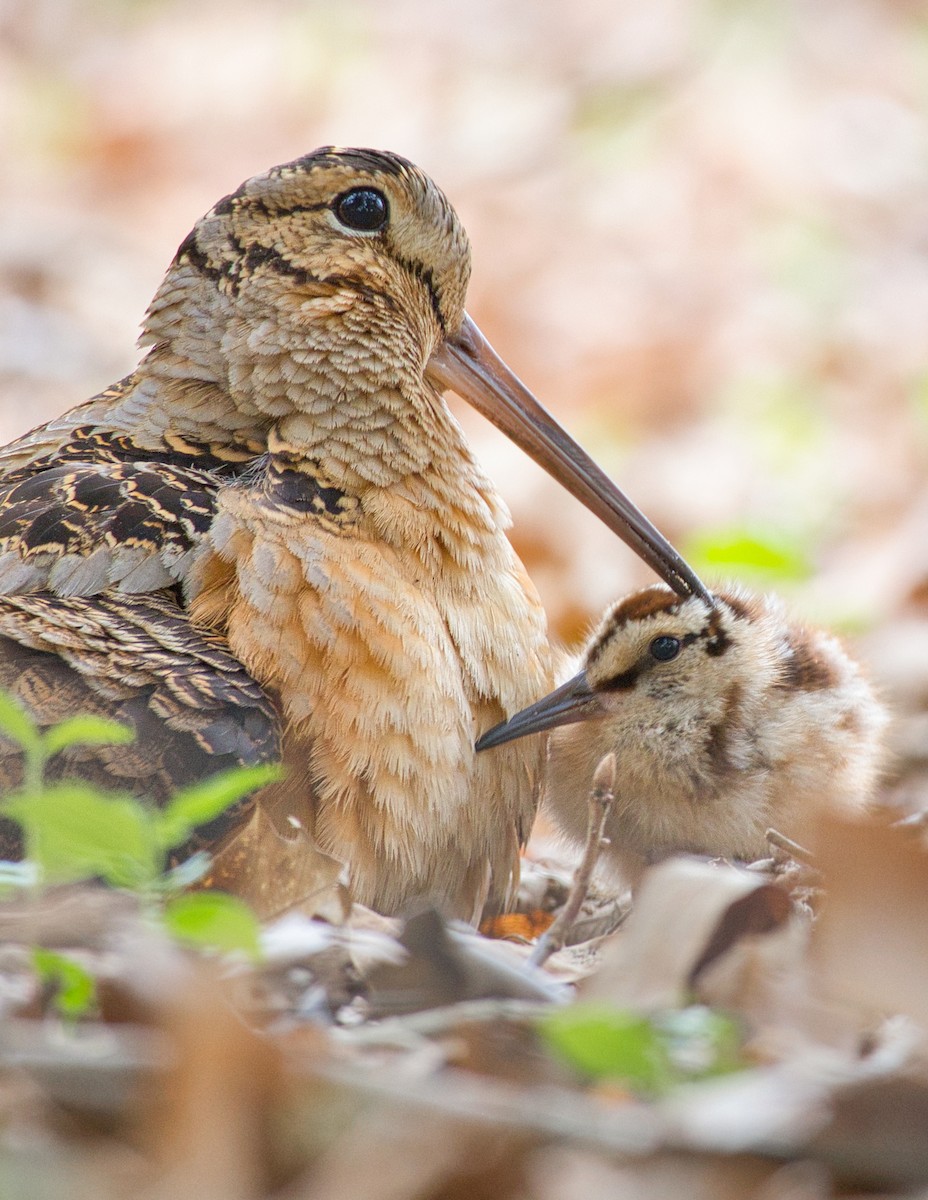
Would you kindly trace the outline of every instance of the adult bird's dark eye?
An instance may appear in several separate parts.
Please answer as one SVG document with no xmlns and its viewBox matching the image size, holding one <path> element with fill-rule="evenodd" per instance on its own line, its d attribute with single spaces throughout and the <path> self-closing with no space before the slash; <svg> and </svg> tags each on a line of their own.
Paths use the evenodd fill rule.
<svg viewBox="0 0 928 1200">
<path fill-rule="evenodd" d="M 362 232 L 376 232 L 386 225 L 389 213 L 386 197 L 378 190 L 371 188 L 355 188 L 341 195 L 335 200 L 334 211 L 339 221 L 349 229 Z"/>
<path fill-rule="evenodd" d="M 662 635 L 653 639 L 649 648 L 652 656 L 656 661 L 667 662 L 676 657 L 682 647 L 679 638 L 667 635 Z"/>
</svg>

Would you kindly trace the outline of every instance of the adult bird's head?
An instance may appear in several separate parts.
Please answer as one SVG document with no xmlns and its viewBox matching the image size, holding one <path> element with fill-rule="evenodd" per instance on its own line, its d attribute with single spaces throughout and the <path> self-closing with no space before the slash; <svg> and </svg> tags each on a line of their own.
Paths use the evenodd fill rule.
<svg viewBox="0 0 928 1200">
<path fill-rule="evenodd" d="M 439 394 L 449 387 L 475 406 L 634 549 L 678 594 L 709 596 L 698 578 L 656 529 L 569 436 L 498 357 L 464 310 L 471 258 L 466 233 L 446 197 L 422 171 L 398 155 L 373 150 L 326 147 L 249 180 L 206 213 L 183 243 L 147 315 L 142 343 L 153 347 L 142 369 L 167 384 L 181 402 L 180 436 L 210 441 L 210 424 L 197 413 L 222 407 L 224 427 L 237 429 L 244 447 L 269 439 L 318 463 L 324 475 L 349 490 L 389 486 L 442 464 L 441 441 L 452 425 Z"/>
</svg>

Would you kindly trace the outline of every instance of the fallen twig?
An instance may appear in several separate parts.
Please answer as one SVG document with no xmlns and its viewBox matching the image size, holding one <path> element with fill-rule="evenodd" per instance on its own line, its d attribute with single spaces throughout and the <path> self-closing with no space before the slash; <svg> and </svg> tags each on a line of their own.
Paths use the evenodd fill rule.
<svg viewBox="0 0 928 1200">
<path fill-rule="evenodd" d="M 388 1017 L 360 1025 L 333 1028 L 329 1033 L 333 1040 L 349 1045 L 405 1045 L 423 1038 L 441 1036 L 465 1024 L 480 1023 L 494 1024 L 504 1021 L 531 1021 L 550 1011 L 552 1002 L 516 999 L 497 999 L 493 998 L 457 1002 L 450 1005 L 418 1012 Z"/>
<path fill-rule="evenodd" d="M 553 924 L 538 941 L 529 961 L 532 967 L 540 967 L 553 954 L 566 945 L 570 931 L 579 914 L 587 894 L 601 849 L 606 817 L 613 800 L 616 775 L 616 760 L 614 754 L 608 753 L 600 762 L 595 772 L 590 793 L 587 838 L 583 856 L 575 874 L 567 901 Z"/>
<path fill-rule="evenodd" d="M 810 866 L 816 866 L 815 857 L 813 853 L 775 829 L 770 828 L 766 830 L 765 837 L 768 843 L 798 861 Z"/>
</svg>

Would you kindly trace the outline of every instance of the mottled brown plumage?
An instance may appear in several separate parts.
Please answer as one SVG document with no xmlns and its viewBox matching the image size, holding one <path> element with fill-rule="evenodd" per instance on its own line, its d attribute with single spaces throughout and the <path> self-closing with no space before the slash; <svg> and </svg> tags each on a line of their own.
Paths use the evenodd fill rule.
<svg viewBox="0 0 928 1200">
<path fill-rule="evenodd" d="M 553 729 L 546 794 L 557 820 L 571 836 L 583 838 L 587 823 L 587 792 L 597 763 L 610 751 L 617 756 L 615 800 L 607 820 L 608 857 L 633 881 L 645 864 L 681 851 L 748 859 L 764 855 L 767 828 L 802 837 L 814 812 L 829 803 L 859 809 L 872 794 L 879 766 L 886 715 L 858 667 L 831 635 L 790 622 L 778 601 L 736 589 L 721 592 L 709 602 L 700 597 L 682 598 L 656 585 L 626 597 L 607 612 L 583 653 L 581 671 L 555 691 L 485 736 L 478 744 L 484 749 L 527 734 Z"/>
<path fill-rule="evenodd" d="M 45 724 L 79 708 L 110 712 L 137 728 L 133 752 L 98 752 L 71 767 L 158 796 L 213 767 L 284 756 L 288 778 L 262 796 L 279 817 L 299 816 L 325 850 L 347 862 L 355 897 L 389 912 L 422 895 L 474 918 L 488 896 L 504 903 L 517 873 L 517 853 L 535 811 L 544 748 L 520 746 L 476 759 L 473 737 L 551 686 L 553 665 L 540 603 L 505 535 L 509 516 L 440 396 L 451 385 L 479 406 L 606 521 L 684 595 L 702 587 L 652 527 L 559 429 L 491 351 L 463 310 L 470 263 L 466 235 L 444 195 L 416 168 L 394 154 L 327 148 L 250 180 L 217 204 L 184 240 L 148 312 L 141 341 L 148 353 L 131 376 L 0 452 L 0 677 Z M 9 787 L 19 769 L 9 754 L 0 768 Z"/>
</svg>

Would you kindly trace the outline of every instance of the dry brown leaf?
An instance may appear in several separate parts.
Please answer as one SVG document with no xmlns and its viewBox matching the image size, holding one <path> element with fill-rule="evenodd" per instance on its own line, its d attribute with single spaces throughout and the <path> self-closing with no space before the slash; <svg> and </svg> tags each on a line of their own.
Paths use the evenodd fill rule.
<svg viewBox="0 0 928 1200">
<path fill-rule="evenodd" d="M 343 864 L 321 852 L 303 828 L 296 828 L 291 836 L 282 836 L 259 803 L 255 808 L 246 825 L 230 838 L 214 856 L 209 873 L 200 886 L 230 891 L 245 900 L 263 921 L 298 905 L 309 915 L 323 914 L 330 920 L 343 920 L 347 913 L 347 901 L 337 883 Z"/>
<path fill-rule="evenodd" d="M 353 1001 L 363 990 L 363 980 L 375 962 L 405 962 L 406 954 L 396 937 L 402 927 L 399 921 L 384 918 L 355 904 L 348 919 L 341 926 L 292 910 L 263 927 L 261 934 L 261 962 L 256 968 L 244 972 L 239 976 L 241 1003 L 255 1022 L 262 1025 L 286 1017 L 326 1019 Z"/>
<path fill-rule="evenodd" d="M 278 1200 L 347 1200 L 362 1197 L 366 1200 L 501 1200 L 524 1195 L 521 1185 L 524 1146 L 519 1138 L 437 1113 L 417 1113 L 413 1120 L 409 1112 L 381 1106 L 357 1120 L 299 1183 L 288 1188 Z"/>
<path fill-rule="evenodd" d="M 62 1037 L 52 1021 L 7 1019 L 4 1023 L 1 1061 L 4 1068 L 22 1070 L 41 1088 L 45 1098 L 79 1124 L 87 1123 L 97 1128 L 122 1129 L 131 1121 L 133 1106 L 139 1094 L 165 1066 L 165 1045 L 150 1029 L 126 1025 L 117 1027 L 89 1026 L 69 1037 Z"/>
<path fill-rule="evenodd" d="M 541 972 L 529 973 L 516 947 L 484 938 L 478 934 L 449 929 L 433 909 L 408 919 L 400 941 L 408 956 L 401 964 L 383 962 L 373 968 L 368 978 L 370 1014 L 374 1016 L 417 1011 L 482 998 L 504 998 L 554 1001 L 562 996 L 557 986 Z"/>
<path fill-rule="evenodd" d="M 863 1080 L 840 1089 L 832 1099 L 832 1121 L 808 1146 L 808 1151 L 830 1163 L 839 1180 L 849 1186 L 885 1189 L 928 1185 L 928 1082 L 896 1075 L 896 1078 Z"/>
<path fill-rule="evenodd" d="M 448 1059 L 454 1066 L 479 1074 L 516 1083 L 524 1087 L 567 1087 L 575 1082 L 575 1074 L 544 1049 L 537 1033 L 537 1013 L 530 1018 L 508 1019 L 502 1016 L 495 1020 L 470 1021 L 465 1017 L 449 1027 L 448 1034 L 453 1040 L 453 1050 Z"/>
<path fill-rule="evenodd" d="M 602 970 L 582 985 L 584 998 L 606 998 L 617 1004 L 649 1009 L 675 1007 L 683 1002 L 709 969 L 741 942 L 754 943 L 774 930 L 785 929 L 789 912 L 789 900 L 780 888 L 749 872 L 723 864 L 715 865 L 691 858 L 675 858 L 651 869 L 644 878 L 632 914 L 604 950 Z"/>
<path fill-rule="evenodd" d="M 277 1164 L 272 1141 L 273 1121 L 286 1095 L 280 1045 L 248 1028 L 230 1006 L 226 992 L 215 970 L 199 963 L 189 971 L 185 984 L 161 1011 L 161 1022 L 171 1045 L 174 1067 L 156 1093 L 148 1115 L 147 1136 L 156 1158 L 162 1165 L 161 1179 L 144 1200 L 175 1200 L 180 1196 L 208 1200 L 252 1200 L 264 1194 L 275 1179 Z"/>
<path fill-rule="evenodd" d="M 125 919 L 136 917 L 139 911 L 139 900 L 128 892 L 87 884 L 69 884 L 45 889 L 38 894 L 18 895 L 0 902 L 0 941 L 42 945 L 47 948 L 70 947 L 100 948 L 111 942 L 114 926 Z"/>
<path fill-rule="evenodd" d="M 777 1190 L 777 1178 L 783 1170 L 777 1163 L 749 1156 L 726 1158 L 710 1155 L 657 1154 L 644 1160 L 619 1164 L 583 1151 L 561 1149 L 546 1149 L 531 1156 L 529 1168 L 532 1200 L 562 1200 L 566 1197 L 588 1200 L 666 1200 L 670 1197 L 683 1197 L 687 1200 L 826 1200 L 830 1194 L 820 1171 L 813 1191 L 812 1179 L 802 1192 Z"/>
<path fill-rule="evenodd" d="M 13 1148 L 3 1155 L 3 1196 L 35 1200 L 57 1200 L 62 1197 L 72 1200 L 122 1200 L 143 1195 L 152 1175 L 151 1163 L 135 1150 L 119 1140 L 105 1137 L 67 1137 L 63 1131 L 57 1135 L 43 1127 L 42 1137 Z"/>
<path fill-rule="evenodd" d="M 721 1077 L 672 1094 L 660 1104 L 662 1117 L 673 1130 L 677 1146 L 728 1154 L 771 1153 L 785 1157 L 802 1155 L 807 1141 L 827 1125 L 829 1117 L 828 1099 L 834 1084 L 832 1076 L 836 1061 L 833 1055 L 811 1053 L 805 1059 Z M 853 1070 L 846 1063 L 839 1066 L 845 1079 Z"/>
<path fill-rule="evenodd" d="M 833 998 L 857 1006 L 870 1015 L 906 1013 L 928 1028 L 928 916 L 925 911 L 928 894 L 928 852 L 914 835 L 878 820 L 852 820 L 835 812 L 821 817 L 816 848 L 826 882 L 827 902 L 812 936 L 812 957 L 822 989 Z"/>
<path fill-rule="evenodd" d="M 894 1188 L 928 1184 L 928 1081 L 898 1076 L 860 1081 L 841 1088 L 832 1099 L 832 1121 L 809 1145 L 806 1150 L 830 1163 L 839 1179 L 859 1187 Z"/>
</svg>

